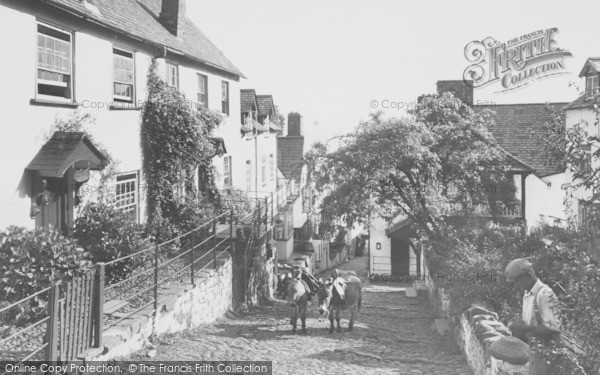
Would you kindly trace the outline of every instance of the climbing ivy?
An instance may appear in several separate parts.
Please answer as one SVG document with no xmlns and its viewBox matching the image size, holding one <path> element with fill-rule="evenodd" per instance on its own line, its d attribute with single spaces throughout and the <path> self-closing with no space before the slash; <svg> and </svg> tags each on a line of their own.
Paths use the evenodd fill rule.
<svg viewBox="0 0 600 375">
<path fill-rule="evenodd" d="M 209 138 L 210 133 L 223 120 L 219 113 L 200 107 L 192 106 L 185 96 L 176 89 L 167 86 L 157 73 L 157 62 L 153 60 L 147 76 L 148 96 L 142 113 L 140 138 L 143 163 L 142 167 L 146 183 L 147 207 L 148 223 L 165 219 L 172 219 L 173 207 L 177 207 L 181 198 L 174 195 L 175 187 L 184 186 L 186 195 L 197 199 L 205 198 L 214 204 L 219 201 L 219 193 L 215 184 L 215 175 L 211 161 L 215 149 Z M 196 191 L 195 182 L 196 170 L 198 170 L 201 189 L 200 194 Z"/>
</svg>

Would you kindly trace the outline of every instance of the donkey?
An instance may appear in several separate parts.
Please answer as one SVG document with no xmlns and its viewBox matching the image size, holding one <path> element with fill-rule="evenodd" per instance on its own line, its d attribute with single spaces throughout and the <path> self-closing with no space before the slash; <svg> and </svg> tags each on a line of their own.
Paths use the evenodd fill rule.
<svg viewBox="0 0 600 375">
<path fill-rule="evenodd" d="M 329 316 L 330 324 L 329 334 L 334 332 L 334 312 L 337 325 L 337 332 L 341 332 L 340 319 L 340 310 L 350 310 L 350 318 L 348 326 L 348 332 L 353 329 L 356 311 L 360 309 L 362 300 L 362 285 L 360 279 L 353 275 L 343 275 L 339 272 L 340 276 L 327 282 L 321 281 L 321 285 L 317 293 L 319 301 L 319 312 L 323 318 Z"/>
<path fill-rule="evenodd" d="M 296 332 L 298 315 L 301 318 L 302 330 L 306 335 L 306 314 L 308 303 L 310 299 L 310 290 L 308 286 L 301 278 L 302 270 L 294 270 L 292 274 L 292 278 L 288 280 L 287 291 L 287 298 L 288 304 L 291 308 L 291 318 L 290 323 L 292 326 L 292 332 Z"/>
</svg>

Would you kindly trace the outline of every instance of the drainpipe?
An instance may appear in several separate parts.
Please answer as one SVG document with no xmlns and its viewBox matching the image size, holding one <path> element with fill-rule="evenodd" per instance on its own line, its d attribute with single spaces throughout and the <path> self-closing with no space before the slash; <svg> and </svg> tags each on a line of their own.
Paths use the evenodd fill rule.
<svg viewBox="0 0 600 375">
<path fill-rule="evenodd" d="M 255 175 L 255 202 L 258 202 L 258 168 L 257 147 L 258 133 L 256 121 L 253 118 L 252 113 L 252 111 L 250 116 L 251 116 L 253 127 L 253 133 L 255 144 Z"/>
<path fill-rule="evenodd" d="M 367 229 L 368 235 L 368 246 L 367 250 L 368 256 L 369 262 L 368 260 L 367 277 L 370 277 L 371 261 L 371 233 L 370 229 L 371 223 L 371 214 L 369 210 L 367 223 L 368 227 Z"/>
</svg>

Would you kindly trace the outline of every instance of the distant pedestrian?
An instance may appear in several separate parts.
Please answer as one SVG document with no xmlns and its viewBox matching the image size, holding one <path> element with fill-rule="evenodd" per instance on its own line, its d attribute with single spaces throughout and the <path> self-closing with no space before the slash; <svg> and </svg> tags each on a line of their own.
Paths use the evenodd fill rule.
<svg viewBox="0 0 600 375">
<path fill-rule="evenodd" d="M 530 374 L 541 375 L 568 374 L 560 370 L 558 358 L 548 358 L 542 353 L 561 348 L 561 315 L 560 304 L 553 290 L 536 276 L 532 265 L 528 260 L 520 258 L 510 262 L 505 270 L 506 279 L 525 291 L 523 298 L 522 311 L 522 322 L 510 322 L 509 327 L 515 336 L 529 343 L 532 349 L 530 357 Z"/>
</svg>

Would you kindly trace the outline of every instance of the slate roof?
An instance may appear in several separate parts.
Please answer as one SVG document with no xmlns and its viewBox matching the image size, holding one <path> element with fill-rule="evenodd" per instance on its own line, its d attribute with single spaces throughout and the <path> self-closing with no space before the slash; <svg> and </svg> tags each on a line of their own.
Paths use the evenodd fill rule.
<svg viewBox="0 0 600 375">
<path fill-rule="evenodd" d="M 274 106 L 273 99 L 272 95 L 257 95 L 256 97 L 258 105 L 258 113 L 261 115 L 271 115 L 274 111 Z"/>
<path fill-rule="evenodd" d="M 544 103 L 538 104 L 518 104 L 496 105 L 492 107 L 488 105 L 478 106 L 473 106 L 474 111 L 480 111 L 484 109 L 491 109 L 494 113 L 495 124 L 489 129 L 502 148 L 510 154 L 512 161 L 516 161 L 534 169 L 537 176 L 541 177 L 565 171 L 559 166 L 549 164 L 546 160 L 544 142 L 542 138 L 544 126 L 551 118 L 551 114 Z M 553 108 L 560 109 L 567 103 L 549 103 Z"/>
<path fill-rule="evenodd" d="M 49 177 L 62 177 L 66 169 L 74 163 L 83 159 L 88 160 L 92 163 L 91 169 L 101 169 L 103 163 L 107 160 L 106 156 L 99 151 L 85 135 L 83 132 L 69 132 L 57 131 L 53 135 L 42 147 L 29 164 L 26 169 L 39 171 L 42 176 Z"/>
<path fill-rule="evenodd" d="M 255 90 L 253 89 L 242 89 L 241 91 L 240 89 L 241 103 L 241 112 L 243 113 L 252 111 L 257 109 L 256 96 Z"/>
<path fill-rule="evenodd" d="M 97 1 L 93 4 L 98 8 L 99 14 L 87 8 L 81 0 L 47 0 L 44 2 L 80 15 L 110 29 L 142 40 L 154 45 L 163 46 L 178 51 L 199 62 L 239 77 L 246 78 L 243 74 L 198 28 L 191 20 L 185 18 L 180 26 L 178 36 L 171 34 L 158 20 L 161 9 L 161 0 L 105 0 Z"/>
<path fill-rule="evenodd" d="M 282 136 L 277 137 L 278 159 L 277 157 L 278 168 L 287 179 L 295 178 L 299 180 L 301 176 L 301 170 L 299 166 L 302 161 L 304 150 L 304 137 L 298 136 Z"/>
<path fill-rule="evenodd" d="M 586 60 L 586 61 L 579 75 L 579 77 L 581 77 L 585 76 L 589 69 L 592 69 L 594 73 L 596 73 L 600 72 L 600 57 L 591 57 Z"/>
<path fill-rule="evenodd" d="M 598 98 L 587 98 L 587 97 L 586 93 L 582 93 L 577 99 L 570 103 L 569 103 L 562 108 L 564 110 L 574 109 L 589 108 L 593 106 L 594 104 L 598 104 Z"/>
</svg>

